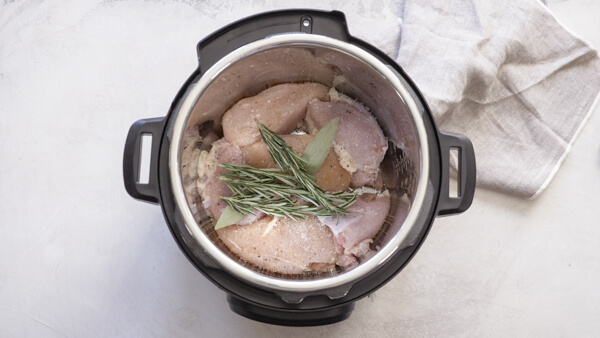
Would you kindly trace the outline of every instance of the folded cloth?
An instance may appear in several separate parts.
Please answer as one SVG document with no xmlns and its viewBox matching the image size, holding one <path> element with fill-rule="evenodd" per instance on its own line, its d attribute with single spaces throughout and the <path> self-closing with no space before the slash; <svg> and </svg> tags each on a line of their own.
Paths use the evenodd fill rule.
<svg viewBox="0 0 600 338">
<path fill-rule="evenodd" d="M 420 89 L 429 105 L 440 129 L 463 133 L 473 141 L 476 156 L 478 185 L 527 198 L 534 197 L 546 187 L 556 172 L 575 138 L 589 116 L 600 94 L 600 60 L 596 51 L 566 30 L 539 0 L 512 0 L 500 1 L 478 0 L 447 0 L 443 1 L 405 0 L 400 2 L 402 25 L 397 60 Z"/>
</svg>

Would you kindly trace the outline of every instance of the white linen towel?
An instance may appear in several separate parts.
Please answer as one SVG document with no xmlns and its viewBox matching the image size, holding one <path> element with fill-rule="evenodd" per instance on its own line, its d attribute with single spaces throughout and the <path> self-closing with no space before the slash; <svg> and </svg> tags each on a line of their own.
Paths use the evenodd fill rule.
<svg viewBox="0 0 600 338">
<path fill-rule="evenodd" d="M 424 94 L 440 129 L 458 132 L 467 135 L 474 144 L 477 163 L 478 185 L 528 198 L 534 197 L 546 187 L 570 149 L 572 143 L 589 116 L 600 94 L 600 60 L 596 51 L 562 27 L 546 7 L 539 0 L 514 0 L 500 1 L 478 0 L 448 0 L 440 1 L 406 0 L 400 2 L 402 24 L 397 60 Z"/>
</svg>

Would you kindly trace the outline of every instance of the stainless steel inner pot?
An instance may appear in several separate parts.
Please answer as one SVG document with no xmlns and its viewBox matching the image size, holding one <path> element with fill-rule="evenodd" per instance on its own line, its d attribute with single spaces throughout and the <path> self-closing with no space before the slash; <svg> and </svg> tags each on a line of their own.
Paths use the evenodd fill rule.
<svg viewBox="0 0 600 338">
<path fill-rule="evenodd" d="M 261 287 L 288 292 L 311 292 L 350 285 L 381 266 L 398 251 L 411 245 L 423 222 L 418 221 L 422 210 L 434 208 L 431 187 L 427 179 L 430 171 L 428 141 L 420 112 L 405 83 L 397 72 L 371 53 L 353 44 L 320 35 L 297 33 L 276 34 L 244 45 L 221 58 L 190 86 L 179 107 L 173 127 L 168 159 L 171 184 L 175 202 L 187 229 L 204 251 L 227 272 L 244 281 Z M 191 126 L 200 125 L 209 132 L 221 130 L 221 118 L 225 111 L 241 98 L 251 96 L 270 86 L 287 82 L 301 82 L 314 81 L 330 86 L 364 104 L 377 119 L 390 144 L 382 174 L 384 183 L 391 193 L 391 211 L 373 245 L 379 248 L 377 253 L 351 270 L 322 274 L 309 274 L 301 276 L 285 276 L 266 272 L 240 260 L 220 243 L 213 229 L 211 219 L 202 209 L 195 217 L 186 198 L 181 167 L 184 131 Z"/>
</svg>

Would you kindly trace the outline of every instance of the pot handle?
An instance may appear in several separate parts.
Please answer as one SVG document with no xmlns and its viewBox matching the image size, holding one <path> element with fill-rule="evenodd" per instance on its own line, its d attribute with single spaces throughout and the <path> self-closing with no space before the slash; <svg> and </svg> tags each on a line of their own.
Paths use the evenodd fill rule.
<svg viewBox="0 0 600 338">
<path fill-rule="evenodd" d="M 438 205 L 438 215 L 447 215 L 459 213 L 466 211 L 470 206 L 472 202 L 476 185 L 476 166 L 474 150 L 471 141 L 465 136 L 461 134 L 444 131 L 440 131 L 440 139 L 442 163 L 441 168 L 441 174 L 442 180 L 441 184 L 440 199 Z M 458 191 L 456 197 L 450 196 L 450 152 L 453 148 L 458 150 Z"/>
<path fill-rule="evenodd" d="M 275 34 L 299 32 L 326 36 L 348 42 L 350 37 L 346 22 L 345 15 L 339 11 L 326 12 L 326 11 L 296 9 L 292 10 L 281 10 L 262 13 L 237 21 L 208 36 L 198 43 L 197 50 L 201 73 L 203 73 L 223 57 L 239 47 L 252 42 Z"/>
<path fill-rule="evenodd" d="M 151 118 L 136 121 L 130 128 L 126 139 L 123 160 L 123 172 L 126 191 L 134 198 L 158 204 L 160 195 L 158 177 L 157 173 L 158 169 L 158 159 L 160 143 L 161 138 L 164 127 L 165 118 Z M 151 144 L 150 159 L 149 178 L 147 183 L 142 183 L 139 181 L 141 165 L 141 141 L 143 135 L 150 135 L 152 138 Z"/>
</svg>

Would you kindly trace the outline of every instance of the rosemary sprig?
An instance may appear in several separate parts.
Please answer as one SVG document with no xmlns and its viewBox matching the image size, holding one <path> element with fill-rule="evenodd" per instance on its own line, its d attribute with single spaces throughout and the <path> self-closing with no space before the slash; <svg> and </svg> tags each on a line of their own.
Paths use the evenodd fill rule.
<svg viewBox="0 0 600 338">
<path fill-rule="evenodd" d="M 300 187 L 296 177 L 282 172 L 277 169 L 258 169 L 246 165 L 228 164 L 219 164 L 230 172 L 220 177 L 233 192 L 233 197 L 220 197 L 235 210 L 243 214 L 255 214 L 255 211 L 261 211 L 269 215 L 304 219 L 305 215 L 328 216 L 334 216 L 331 212 L 317 205 L 317 201 L 309 191 Z M 328 193 L 319 188 L 322 193 L 322 197 L 328 200 L 336 209 L 336 213 L 347 214 L 346 208 L 355 202 L 356 194 L 352 192 Z M 302 201 L 309 202 L 303 204 Z"/>
<path fill-rule="evenodd" d="M 320 206 L 328 212 L 328 215 L 334 216 L 340 213 L 345 214 L 347 213 L 345 209 L 338 206 L 331 201 L 326 194 L 315 182 L 315 177 L 311 175 L 307 172 L 307 162 L 302 158 L 294 153 L 291 147 L 288 146 L 282 138 L 259 122 L 257 122 L 261 136 L 265 142 L 271 156 L 281 169 L 285 171 L 289 171 L 296 179 L 298 184 L 303 188 L 309 192 L 308 196 L 313 197 L 306 200 L 318 208 Z M 329 152 L 330 144 L 325 151 Z"/>
<path fill-rule="evenodd" d="M 233 193 L 232 197 L 219 197 L 228 204 L 215 228 L 216 229 L 235 223 L 243 215 L 255 214 L 259 211 L 272 216 L 289 217 L 295 219 L 303 219 L 308 215 L 336 217 L 348 213 L 346 209 L 356 201 L 357 194 L 353 192 L 344 192 L 334 193 L 326 192 L 315 183 L 315 177 L 308 172 L 306 160 L 294 153 L 281 137 L 257 121 L 260 134 L 267 146 L 269 153 L 279 168 L 255 168 L 247 165 L 231 164 L 218 164 L 231 172 L 221 175 L 221 180 L 230 188 Z M 329 136 L 321 137 L 317 136 L 324 145 L 313 149 L 310 158 L 322 158 L 311 164 L 311 171 L 316 171 L 321 165 L 326 156 L 318 152 L 329 152 L 334 138 Z M 330 122 L 336 125 L 321 129 L 326 133 L 331 133 L 335 136 L 338 120 Z M 221 222 L 221 217 L 230 220 Z M 323 138 L 329 141 L 322 142 Z"/>
</svg>

